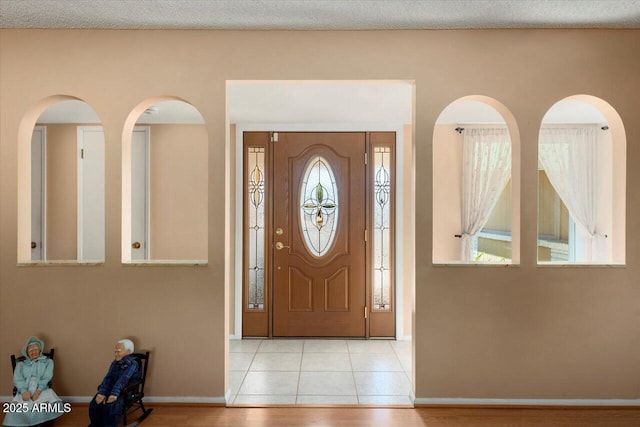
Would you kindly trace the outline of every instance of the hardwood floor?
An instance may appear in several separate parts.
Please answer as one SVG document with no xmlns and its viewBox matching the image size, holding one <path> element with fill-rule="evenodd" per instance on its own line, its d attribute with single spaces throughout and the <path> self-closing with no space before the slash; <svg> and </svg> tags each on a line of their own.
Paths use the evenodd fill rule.
<svg viewBox="0 0 640 427">
<path fill-rule="evenodd" d="M 205 427 L 241 427 L 245 426 L 258 427 L 299 427 L 303 426 L 326 427 L 356 427 L 385 426 L 470 427 L 532 426 L 539 427 L 581 427 L 590 426 L 613 427 L 640 427 L 640 409 L 504 409 L 482 408 L 427 408 L 405 409 L 379 408 L 321 408 L 315 407 L 243 408 L 164 406 L 156 406 L 151 414 L 140 426 L 145 427 L 180 427 L 184 426 Z M 71 413 L 65 414 L 55 422 L 55 427 L 86 427 L 89 423 L 86 406 L 75 406 Z"/>
</svg>

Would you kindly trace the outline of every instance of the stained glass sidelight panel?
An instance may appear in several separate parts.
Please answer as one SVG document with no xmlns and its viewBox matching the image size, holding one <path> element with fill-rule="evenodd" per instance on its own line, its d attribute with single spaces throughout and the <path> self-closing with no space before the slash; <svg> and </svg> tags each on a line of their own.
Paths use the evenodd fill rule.
<svg viewBox="0 0 640 427">
<path fill-rule="evenodd" d="M 374 147 L 374 200 L 373 206 L 374 210 L 373 251 L 373 296 L 374 310 L 386 311 L 391 310 L 391 265 L 390 261 L 391 243 L 391 147 Z"/>
<path fill-rule="evenodd" d="M 305 243 L 309 252 L 315 256 L 320 257 L 328 252 L 335 237 L 338 223 L 338 188 L 332 168 L 326 159 L 320 156 L 315 156 L 309 163 L 303 176 L 300 194 L 300 220 Z"/>
<path fill-rule="evenodd" d="M 248 226 L 248 249 L 247 276 L 248 280 L 247 309 L 264 310 L 265 266 L 265 175 L 265 149 L 261 147 L 248 147 L 247 154 L 247 171 L 248 169 L 246 204 L 249 213 Z"/>
</svg>

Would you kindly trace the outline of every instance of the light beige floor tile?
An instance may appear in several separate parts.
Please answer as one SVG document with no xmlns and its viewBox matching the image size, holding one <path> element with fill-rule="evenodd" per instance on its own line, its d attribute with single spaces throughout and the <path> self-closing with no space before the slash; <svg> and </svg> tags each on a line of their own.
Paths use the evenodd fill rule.
<svg viewBox="0 0 640 427">
<path fill-rule="evenodd" d="M 303 352 L 301 371 L 352 371 L 350 358 L 348 353 L 311 353 Z"/>
<path fill-rule="evenodd" d="M 230 345 L 229 349 L 230 353 L 255 353 L 263 340 L 257 339 L 245 339 L 241 340 L 230 340 Z"/>
<path fill-rule="evenodd" d="M 413 372 L 410 370 L 405 370 L 405 373 L 409 382 L 412 383 L 413 381 Z"/>
<path fill-rule="evenodd" d="M 409 396 L 359 396 L 358 400 L 360 404 L 375 405 L 405 405 L 414 406 Z"/>
<path fill-rule="evenodd" d="M 243 381 L 245 377 L 246 373 L 245 371 L 230 371 L 229 374 L 229 382 L 228 387 L 230 392 L 232 396 L 235 396 L 238 392 Z"/>
<path fill-rule="evenodd" d="M 330 396 L 347 395 L 356 395 L 356 390 L 352 372 L 301 372 L 298 390 L 298 395 L 326 395 Z"/>
<path fill-rule="evenodd" d="M 299 372 L 286 372 L 262 371 L 260 372 L 248 372 L 238 394 L 243 395 L 249 394 L 254 395 L 297 395 Z"/>
<path fill-rule="evenodd" d="M 412 345 L 411 341 L 407 341 L 406 340 L 402 341 L 390 341 L 390 343 L 395 352 L 400 356 L 402 354 L 411 354 Z"/>
<path fill-rule="evenodd" d="M 395 354 L 383 353 L 375 353 L 371 354 L 361 353 L 354 353 L 350 354 L 352 370 L 355 371 L 403 371 L 400 362 Z"/>
<path fill-rule="evenodd" d="M 254 353 L 230 353 L 229 363 L 229 367 L 230 371 L 247 371 L 254 357 Z"/>
<path fill-rule="evenodd" d="M 232 404 L 242 405 L 243 404 L 287 404 L 292 405 L 296 403 L 296 395 L 246 395 L 238 394 Z"/>
<path fill-rule="evenodd" d="M 403 372 L 354 372 L 357 392 L 358 396 L 387 395 L 400 395 L 409 396 L 411 393 L 411 385 L 405 373 Z"/>
<path fill-rule="evenodd" d="M 411 361 L 405 361 L 401 360 L 400 362 L 404 371 L 408 373 L 410 373 L 412 370 L 412 365 Z M 410 378 L 411 378 L 410 374 L 409 377 Z"/>
<path fill-rule="evenodd" d="M 299 371 L 301 365 L 302 353 L 257 353 L 254 358 L 249 369 L 250 372 L 255 371 Z"/>
<path fill-rule="evenodd" d="M 356 405 L 411 405 L 411 375 L 412 361 L 410 341 L 375 340 L 330 340 L 326 339 L 288 340 L 257 340 L 231 340 L 230 345 L 230 373 L 228 385 L 231 405 L 258 404 Z"/>
<path fill-rule="evenodd" d="M 304 340 L 263 340 L 261 344 L 258 349 L 258 352 L 276 352 L 285 353 L 302 352 Z"/>
<path fill-rule="evenodd" d="M 402 354 L 403 355 L 398 355 L 398 359 L 400 360 L 401 364 L 406 365 L 410 367 L 412 364 L 412 358 L 410 355 Z"/>
<path fill-rule="evenodd" d="M 305 340 L 304 345 L 304 352 L 323 353 L 347 353 L 348 351 L 347 340 L 326 340 L 320 339 L 318 340 Z"/>
<path fill-rule="evenodd" d="M 347 342 L 350 353 L 365 353 L 369 354 L 376 353 L 394 353 L 389 340 L 349 340 Z"/>
<path fill-rule="evenodd" d="M 358 404 L 358 399 L 356 395 L 350 396 L 327 396 L 305 395 L 298 395 L 296 402 L 297 404 L 328 405 L 341 405 L 343 404 L 354 405 Z"/>
<path fill-rule="evenodd" d="M 412 360 L 413 359 L 410 347 L 408 349 L 405 347 L 396 347 L 392 345 L 397 356 L 403 365 L 406 365 L 411 366 Z"/>
</svg>

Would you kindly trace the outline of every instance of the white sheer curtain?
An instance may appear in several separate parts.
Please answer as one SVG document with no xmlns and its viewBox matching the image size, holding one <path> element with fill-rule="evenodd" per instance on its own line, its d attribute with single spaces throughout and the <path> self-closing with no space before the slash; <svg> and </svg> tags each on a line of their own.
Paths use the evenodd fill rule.
<svg viewBox="0 0 640 427">
<path fill-rule="evenodd" d="M 597 147 L 597 127 L 552 127 L 540 128 L 539 159 L 552 185 L 567 208 L 572 219 L 587 238 L 586 261 L 591 261 L 591 243 L 596 234 L 597 207 L 596 203 L 598 162 Z"/>
<path fill-rule="evenodd" d="M 508 130 L 504 128 L 470 128 L 466 127 L 463 132 L 462 175 L 461 227 L 462 231 L 461 261 L 470 261 L 472 254 L 472 239 L 485 225 L 511 174 L 511 144 Z"/>
</svg>

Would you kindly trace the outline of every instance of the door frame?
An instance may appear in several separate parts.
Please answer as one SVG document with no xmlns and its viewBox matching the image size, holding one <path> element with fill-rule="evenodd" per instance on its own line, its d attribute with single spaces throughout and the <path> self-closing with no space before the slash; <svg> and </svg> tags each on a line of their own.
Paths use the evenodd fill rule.
<svg viewBox="0 0 640 427">
<path fill-rule="evenodd" d="M 150 246 L 150 152 L 151 126 L 147 125 L 135 125 L 132 131 L 132 138 L 131 147 L 133 147 L 133 133 L 144 133 L 145 140 L 144 145 L 144 227 L 144 237 L 142 240 L 144 258 L 140 260 L 133 259 L 132 244 L 134 240 L 133 235 L 133 201 L 131 204 L 131 218 L 132 229 L 130 235 L 130 240 L 127 245 L 131 255 L 130 257 L 132 262 L 146 261 L 151 258 Z M 133 182 L 133 174 L 134 167 L 139 166 L 134 164 L 133 152 L 132 151 L 131 160 L 129 166 L 131 170 L 131 178 Z M 131 186 L 131 192 L 133 192 L 133 183 Z"/>
<path fill-rule="evenodd" d="M 253 123 L 235 125 L 235 135 L 230 136 L 235 145 L 234 153 L 229 158 L 235 163 L 235 177 L 231 178 L 235 185 L 235 214 L 233 218 L 235 235 L 235 254 L 233 312 L 234 313 L 230 335 L 231 339 L 242 339 L 243 287 L 242 279 L 243 275 L 243 195 L 244 164 L 243 159 L 243 132 L 250 132 L 395 132 L 396 136 L 395 145 L 395 171 L 402 171 L 404 167 L 403 163 L 404 153 L 407 149 L 405 145 L 412 141 L 405 141 L 405 130 L 403 125 L 391 124 L 347 124 L 343 123 L 311 124 Z M 395 337 L 399 340 L 411 338 L 404 333 L 404 317 L 406 312 L 403 301 L 405 292 L 412 292 L 412 273 L 405 275 L 403 269 L 397 267 L 403 265 L 402 236 L 404 231 L 400 223 L 396 223 L 395 232 L 395 269 L 394 273 L 395 293 Z M 400 212 L 411 199 L 402 196 L 405 190 L 401 174 L 396 174 L 395 190 L 396 196 L 394 213 L 396 218 L 401 218 Z"/>
<path fill-rule="evenodd" d="M 38 125 L 34 127 L 33 133 L 38 132 L 40 133 L 40 138 L 38 150 L 40 151 L 40 164 L 38 169 L 40 180 L 40 193 L 38 197 L 40 200 L 40 233 L 40 242 L 37 243 L 40 245 L 40 256 L 39 261 L 43 261 L 46 260 L 46 224 L 47 182 L 46 176 L 47 172 L 46 163 L 47 165 L 47 152 L 46 148 L 47 134 L 47 127 L 44 125 Z M 34 175 L 33 161 L 32 159 L 31 178 L 33 181 Z M 31 146 L 32 151 L 31 155 L 33 160 L 33 135 L 32 133 Z M 33 241 L 33 233 L 31 236 L 31 241 Z M 34 261 L 32 253 L 31 261 Z M 32 208 L 33 210 L 33 203 L 31 203 Z M 32 220 L 33 218 L 33 211 L 32 213 Z M 33 189 L 33 183 L 31 188 Z"/>
</svg>

